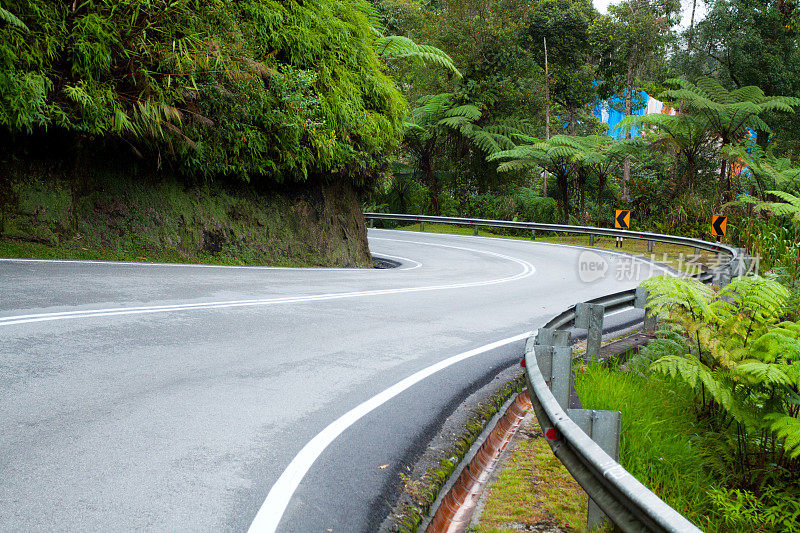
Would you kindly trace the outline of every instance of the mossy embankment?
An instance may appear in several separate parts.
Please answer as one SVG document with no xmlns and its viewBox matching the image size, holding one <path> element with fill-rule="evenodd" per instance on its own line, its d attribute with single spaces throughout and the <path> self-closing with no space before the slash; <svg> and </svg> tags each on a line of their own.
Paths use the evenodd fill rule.
<svg viewBox="0 0 800 533">
<path fill-rule="evenodd" d="M 162 173 L 149 173 L 113 171 L 98 164 L 93 170 L 82 169 L 77 178 L 74 171 L 51 162 L 16 161 L 10 164 L 5 160 L 0 183 L 0 257 L 66 258 L 214 263 L 254 265 L 365 267 L 372 266 L 360 204 L 356 191 L 343 183 L 325 184 L 322 180 L 295 186 L 257 190 L 250 185 L 228 181 L 189 183 Z"/>
</svg>

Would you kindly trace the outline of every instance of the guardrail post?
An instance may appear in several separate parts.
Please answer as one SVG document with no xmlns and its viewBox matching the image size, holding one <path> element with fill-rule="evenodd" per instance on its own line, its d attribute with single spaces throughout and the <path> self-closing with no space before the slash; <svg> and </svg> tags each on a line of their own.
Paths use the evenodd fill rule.
<svg viewBox="0 0 800 533">
<path fill-rule="evenodd" d="M 585 356 L 586 363 L 596 360 L 599 356 L 602 343 L 602 336 L 604 317 L 604 306 L 598 304 L 584 303 L 578 303 L 576 307 L 575 324 L 575 328 L 587 329 L 587 346 Z"/>
<path fill-rule="evenodd" d="M 532 240 L 536 240 L 536 230 L 534 229 L 532 230 L 531 231 L 531 235 L 530 239 Z"/>
<path fill-rule="evenodd" d="M 591 234 L 589 236 L 589 246 L 594 246 L 595 244 L 595 235 Z"/>
<path fill-rule="evenodd" d="M 714 270 L 712 283 L 721 286 L 721 287 L 729 284 L 731 280 L 731 276 L 734 265 L 730 264 L 725 267 L 717 268 L 719 269 Z"/>
<path fill-rule="evenodd" d="M 572 348 L 568 346 L 533 345 L 533 349 L 539 369 L 546 383 L 555 397 L 562 409 L 567 410 L 569 406 L 569 399 L 571 387 L 572 372 L 571 368 L 572 362 Z"/>
<path fill-rule="evenodd" d="M 479 234 L 479 229 L 478 225 L 475 225 L 474 228 L 474 236 L 478 236 Z"/>
<path fill-rule="evenodd" d="M 423 232 L 425 231 L 425 223 L 426 222 L 422 221 L 420 223 L 420 231 Z"/>
<path fill-rule="evenodd" d="M 569 331 L 550 328 L 540 328 L 536 336 L 535 343 L 536 345 L 557 346 L 571 346 L 571 335 Z"/>
<path fill-rule="evenodd" d="M 618 462 L 619 458 L 621 423 L 621 411 L 608 411 L 577 409 L 568 409 L 567 414 L 579 427 L 613 459 Z M 609 519 L 590 497 L 588 504 L 587 515 L 587 529 L 591 530 L 601 527 Z"/>
<path fill-rule="evenodd" d="M 657 315 L 645 307 L 649 297 L 649 292 L 643 287 L 638 287 L 636 290 L 636 298 L 634 302 L 634 307 L 645 310 L 644 324 L 643 328 L 644 332 L 651 332 L 655 331 L 657 324 Z"/>
<path fill-rule="evenodd" d="M 654 241 L 649 241 L 648 239 L 647 244 L 647 249 L 648 253 L 652 254 L 653 253 L 654 245 Z"/>
<path fill-rule="evenodd" d="M 734 265 L 732 265 L 732 271 L 731 273 L 732 277 L 740 277 L 746 275 L 749 269 L 749 257 L 745 248 L 736 248 L 738 254 L 738 258 Z"/>
</svg>

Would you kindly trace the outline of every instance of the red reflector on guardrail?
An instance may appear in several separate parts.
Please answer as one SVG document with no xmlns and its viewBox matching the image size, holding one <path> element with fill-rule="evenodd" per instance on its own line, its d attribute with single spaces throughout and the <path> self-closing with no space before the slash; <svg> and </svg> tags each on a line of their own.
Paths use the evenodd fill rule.
<svg viewBox="0 0 800 533">
<path fill-rule="evenodd" d="M 556 428 L 551 427 L 546 429 L 544 433 L 546 438 L 549 440 L 556 440 L 558 437 L 558 433 L 556 429 Z"/>
</svg>

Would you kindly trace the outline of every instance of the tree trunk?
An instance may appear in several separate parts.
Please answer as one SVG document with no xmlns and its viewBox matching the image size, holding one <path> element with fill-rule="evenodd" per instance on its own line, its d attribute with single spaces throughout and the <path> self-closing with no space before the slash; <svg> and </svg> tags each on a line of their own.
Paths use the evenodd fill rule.
<svg viewBox="0 0 800 533">
<path fill-rule="evenodd" d="M 728 160 L 723 158 L 721 162 L 720 171 L 720 176 L 719 185 L 722 190 L 721 199 L 724 201 L 730 200 L 732 191 L 730 173 L 730 165 Z M 721 139 L 721 147 L 724 147 L 729 144 L 727 137 L 723 135 Z"/>
<path fill-rule="evenodd" d="M 721 190 L 720 194 L 720 198 L 723 202 L 727 198 L 728 194 L 727 193 L 728 191 L 726 187 L 726 180 L 727 160 L 723 160 L 720 167 L 719 187 Z"/>
<path fill-rule="evenodd" d="M 688 39 L 687 52 L 691 52 L 693 46 L 694 30 L 694 24 L 696 8 L 697 0 L 693 0 L 689 31 L 688 34 Z"/>
<path fill-rule="evenodd" d="M 633 53 L 630 54 L 628 61 L 626 84 L 625 109 L 626 116 L 630 116 L 632 112 L 632 95 L 634 76 L 634 68 Z M 622 193 L 623 199 L 627 201 L 629 197 L 629 188 L 628 188 L 630 176 L 630 156 L 626 156 L 624 161 L 623 176 L 623 182 Z M 631 134 L 629 129 L 625 135 L 625 139 L 631 139 Z"/>
<path fill-rule="evenodd" d="M 420 162 L 420 169 L 423 174 L 425 183 L 428 188 L 429 199 L 431 209 L 434 215 L 441 215 L 441 209 L 439 201 L 440 187 L 438 180 L 435 175 L 432 165 L 431 155 L 425 155 Z"/>
<path fill-rule="evenodd" d="M 546 75 L 545 80 L 546 102 L 546 140 L 550 140 L 550 107 L 549 74 L 549 67 L 546 36 L 543 39 L 544 44 L 545 62 L 545 73 Z M 547 189 L 548 173 L 545 169 L 542 174 L 543 189 L 542 196 L 547 198 Z"/>
<path fill-rule="evenodd" d="M 598 207 L 596 224 L 599 228 L 602 222 L 602 208 L 604 189 L 606 184 L 607 178 L 606 173 L 601 173 L 599 176 L 599 181 L 597 195 L 597 201 Z"/>
<path fill-rule="evenodd" d="M 558 186 L 559 184 L 560 193 L 562 201 L 562 221 L 565 225 L 569 223 L 570 208 L 569 204 L 568 189 L 568 176 L 564 173 L 559 173 L 557 176 Z"/>
<path fill-rule="evenodd" d="M 579 219 L 582 225 L 586 222 L 585 215 L 586 215 L 585 206 L 585 194 L 588 177 L 585 172 L 579 172 L 578 176 L 579 194 L 580 208 Z"/>
</svg>

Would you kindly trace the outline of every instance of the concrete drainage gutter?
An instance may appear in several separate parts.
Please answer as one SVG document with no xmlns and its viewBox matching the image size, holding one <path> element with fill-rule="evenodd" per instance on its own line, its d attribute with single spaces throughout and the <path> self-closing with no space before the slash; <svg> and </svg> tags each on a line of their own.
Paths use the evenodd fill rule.
<svg viewBox="0 0 800 533">
<path fill-rule="evenodd" d="M 452 533 L 466 530 L 468 526 L 473 512 L 491 474 L 501 455 L 519 428 L 520 424 L 532 405 L 528 393 L 523 391 L 510 399 L 490 422 L 482 435 L 473 445 L 461 464 L 464 465 L 458 477 L 453 476 L 450 481 L 443 489 L 440 496 L 431 508 L 437 509 L 430 521 L 419 528 L 429 533 Z"/>
</svg>

